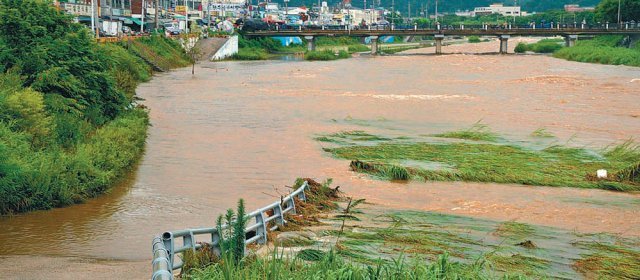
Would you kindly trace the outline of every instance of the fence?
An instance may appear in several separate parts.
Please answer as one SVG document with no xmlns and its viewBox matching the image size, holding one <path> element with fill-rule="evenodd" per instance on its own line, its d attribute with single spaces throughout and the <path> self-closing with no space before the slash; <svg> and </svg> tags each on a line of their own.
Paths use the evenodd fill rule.
<svg viewBox="0 0 640 280">
<path fill-rule="evenodd" d="M 170 232 L 165 232 L 160 236 L 156 236 L 152 242 L 153 257 L 152 266 L 152 280 L 169 280 L 173 279 L 173 271 L 182 268 L 183 264 L 181 260 L 176 261 L 176 254 L 191 250 L 195 251 L 203 247 L 204 243 L 208 244 L 216 253 L 220 254 L 220 246 L 219 248 L 220 237 L 216 227 L 209 228 L 189 229 Z M 245 241 L 245 246 L 253 243 L 262 244 L 267 244 L 268 231 L 272 231 L 285 223 L 284 215 L 290 212 L 296 214 L 295 198 L 302 201 L 306 201 L 305 189 L 309 187 L 306 181 L 299 188 L 282 199 L 267 206 L 252 212 L 246 216 L 249 221 L 254 220 L 253 224 L 248 225 L 245 229 L 245 235 L 250 234 L 255 234 Z M 196 236 L 206 236 L 207 240 L 198 242 Z M 271 221 L 275 221 L 273 227 L 268 227 Z M 225 224 L 221 228 L 226 229 L 229 225 Z M 182 239 L 180 244 L 179 240 Z"/>
</svg>

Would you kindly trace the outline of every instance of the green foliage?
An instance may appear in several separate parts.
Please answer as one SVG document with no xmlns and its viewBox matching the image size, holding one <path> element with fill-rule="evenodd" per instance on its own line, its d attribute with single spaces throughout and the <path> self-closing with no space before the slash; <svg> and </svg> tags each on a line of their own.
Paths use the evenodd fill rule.
<svg viewBox="0 0 640 280">
<path fill-rule="evenodd" d="M 138 109 L 124 112 L 114 120 L 97 130 L 83 143 L 78 145 L 75 152 L 66 152 L 54 145 L 42 151 L 32 146 L 29 133 L 20 131 L 12 131 L 5 122 L 0 122 L 0 152 L 3 156 L 0 162 L 0 214 L 58 207 L 82 201 L 86 198 L 95 196 L 103 192 L 136 161 L 143 149 L 148 119 L 146 112 Z"/>
<path fill-rule="evenodd" d="M 594 63 L 633 66 L 640 67 L 640 49 L 637 48 L 633 49 L 622 47 L 615 47 L 622 41 L 622 36 L 599 36 L 592 40 L 578 41 L 575 47 L 568 48 L 564 48 L 554 53 L 554 57 L 565 59 L 573 61 Z"/>
<path fill-rule="evenodd" d="M 324 61 L 342 59 L 351 57 L 351 56 L 348 51 L 341 50 L 337 52 L 335 52 L 332 50 L 325 50 L 321 51 L 308 51 L 305 55 L 305 59 L 308 60 L 315 61 L 319 60 Z"/>
<path fill-rule="evenodd" d="M 239 36 L 238 45 L 239 49 L 261 49 L 267 52 L 275 52 L 279 51 L 283 48 L 280 41 L 269 37 L 257 38 L 248 39 L 243 36 Z"/>
<path fill-rule="evenodd" d="M 269 58 L 269 56 L 266 50 L 259 48 L 240 48 L 237 53 L 233 55 L 233 59 L 240 60 L 265 60 Z"/>
<path fill-rule="evenodd" d="M 239 199 L 237 209 L 237 215 L 232 209 L 228 209 L 226 215 L 221 215 L 217 218 L 216 225 L 220 240 L 220 244 L 221 254 L 224 259 L 238 262 L 244 257 L 245 241 L 245 228 L 247 223 L 247 219 L 245 210 L 244 199 Z M 222 227 L 226 224 L 226 228 Z"/>
<path fill-rule="evenodd" d="M 349 45 L 348 48 L 348 52 L 350 53 L 361 52 L 365 52 L 370 50 L 368 46 L 361 44 L 357 44 L 359 45 Z"/>
<path fill-rule="evenodd" d="M 133 41 L 129 44 L 125 45 L 129 50 L 147 61 L 155 64 L 161 68 L 167 70 L 169 69 L 191 65 L 192 61 L 191 57 L 187 54 L 178 41 L 167 38 L 162 35 L 152 35 L 154 36 L 143 37 Z"/>
<path fill-rule="evenodd" d="M 618 23 L 618 8 L 619 0 L 602 0 L 596 7 L 596 13 L 599 19 L 605 22 Z M 637 21 L 640 15 L 640 0 L 620 0 L 620 18 L 622 22 L 634 20 Z"/>
<path fill-rule="evenodd" d="M 561 46 L 562 39 L 544 39 L 534 43 L 529 44 L 521 42 L 516 46 L 515 51 L 517 53 L 523 53 L 527 51 L 531 51 L 537 53 L 553 53 L 563 48 L 562 44 Z"/>
<path fill-rule="evenodd" d="M 471 43 L 480 43 L 481 41 L 479 37 L 477 36 L 472 36 L 468 37 L 468 42 Z"/>
<path fill-rule="evenodd" d="M 361 41 L 360 43 L 357 38 L 351 37 L 343 36 L 341 37 L 318 37 L 316 40 L 316 45 L 319 46 L 342 46 L 361 45 Z"/>
<path fill-rule="evenodd" d="M 126 94 L 128 99 L 131 100 L 135 94 L 135 89 L 140 82 L 144 82 L 149 80 L 152 72 L 150 66 L 143 60 L 141 58 L 130 53 L 120 45 L 107 43 L 108 44 L 101 44 L 96 46 L 98 51 L 107 59 L 108 67 L 110 75 L 114 77 L 116 84 L 116 88 Z"/>
<path fill-rule="evenodd" d="M 0 61 L 0 69 L 7 70 L 15 67 L 25 78 L 23 84 L 47 95 L 58 95 L 75 100 L 84 117 L 95 124 L 102 124 L 116 117 L 126 106 L 126 98 L 116 87 L 113 79 L 108 72 L 108 65 L 104 56 L 96 50 L 96 43 L 85 27 L 72 22 L 72 18 L 66 14 L 57 12 L 54 7 L 47 3 L 35 0 L 2 0 L 0 12 L 0 37 L 5 46 L 4 53 L 12 59 Z"/>
<path fill-rule="evenodd" d="M 515 53 L 524 53 L 528 51 L 528 46 L 527 44 L 523 42 L 519 42 L 516 46 L 514 50 Z"/>
</svg>

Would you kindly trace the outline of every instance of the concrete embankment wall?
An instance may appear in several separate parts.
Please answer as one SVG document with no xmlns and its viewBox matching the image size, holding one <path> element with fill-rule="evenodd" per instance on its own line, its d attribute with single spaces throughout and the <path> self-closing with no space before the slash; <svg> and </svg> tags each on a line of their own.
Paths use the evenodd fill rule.
<svg viewBox="0 0 640 280">
<path fill-rule="evenodd" d="M 238 53 L 238 36 L 232 36 L 227 39 L 227 40 L 210 59 L 211 60 L 220 60 L 228 58 Z"/>
</svg>

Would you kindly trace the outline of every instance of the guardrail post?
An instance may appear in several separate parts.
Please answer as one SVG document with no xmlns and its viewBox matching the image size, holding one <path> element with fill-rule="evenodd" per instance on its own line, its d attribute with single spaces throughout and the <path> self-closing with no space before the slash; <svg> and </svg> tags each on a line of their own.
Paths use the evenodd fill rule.
<svg viewBox="0 0 640 280">
<path fill-rule="evenodd" d="M 213 253 L 217 255 L 217 256 L 221 256 L 221 250 L 220 237 L 220 233 L 216 230 L 212 233 L 211 234 L 211 245 Z"/>
<path fill-rule="evenodd" d="M 163 241 L 166 250 L 167 248 L 169 255 L 169 260 L 171 268 L 173 267 L 173 265 L 175 254 L 173 253 L 175 248 L 174 246 L 174 242 L 172 234 L 167 232 L 162 235 Z"/>
<path fill-rule="evenodd" d="M 289 202 L 287 204 L 287 209 L 290 205 L 292 207 L 292 211 L 291 209 L 292 214 L 297 214 L 296 212 L 295 201 L 293 196 L 291 196 Z"/>
<path fill-rule="evenodd" d="M 256 234 L 261 236 L 257 243 L 260 244 L 266 244 L 267 242 L 267 226 L 265 222 L 265 217 L 264 212 L 260 212 L 260 214 L 255 216 L 256 222 L 256 224 L 260 224 L 260 225 L 256 230 Z"/>
<path fill-rule="evenodd" d="M 278 218 L 276 219 L 276 223 L 279 225 L 284 225 L 285 222 L 284 217 L 282 206 L 279 202 L 278 205 L 278 206 L 274 208 L 274 216 L 275 214 Z"/>
<path fill-rule="evenodd" d="M 194 236 L 192 232 L 191 232 L 187 235 L 183 236 L 183 245 L 191 247 L 194 252 L 195 252 L 195 240 Z"/>
</svg>

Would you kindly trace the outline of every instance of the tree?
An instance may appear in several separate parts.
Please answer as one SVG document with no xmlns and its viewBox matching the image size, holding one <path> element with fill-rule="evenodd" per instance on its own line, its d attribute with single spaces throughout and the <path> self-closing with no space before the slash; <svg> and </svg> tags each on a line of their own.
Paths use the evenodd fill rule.
<svg viewBox="0 0 640 280">
<path fill-rule="evenodd" d="M 618 23 L 618 8 L 619 0 L 603 0 L 596 8 L 596 13 L 599 19 L 605 22 Z M 640 0 L 620 0 L 620 20 L 623 22 L 635 20 L 636 22 L 640 20 Z"/>
</svg>

